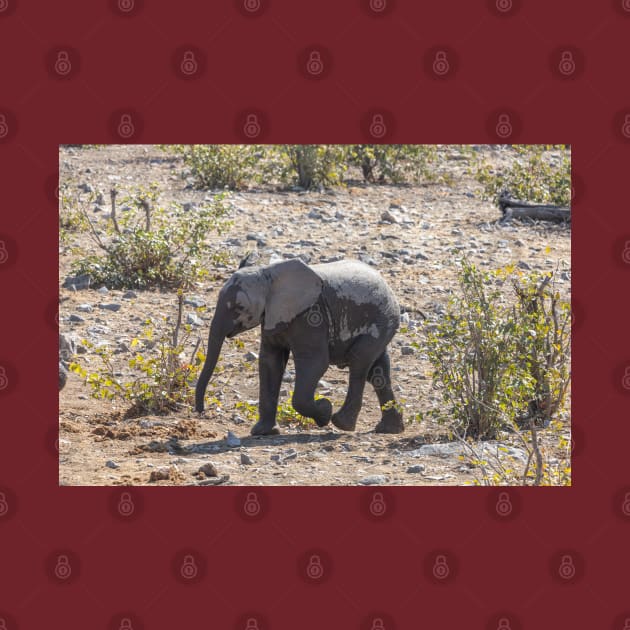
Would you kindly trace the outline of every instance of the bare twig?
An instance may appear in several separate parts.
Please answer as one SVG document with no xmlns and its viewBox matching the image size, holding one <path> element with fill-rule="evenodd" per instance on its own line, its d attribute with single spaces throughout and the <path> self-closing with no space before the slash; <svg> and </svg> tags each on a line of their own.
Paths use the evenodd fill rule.
<svg viewBox="0 0 630 630">
<path fill-rule="evenodd" d="M 141 205 L 145 212 L 145 228 L 146 232 L 151 232 L 151 205 L 149 201 L 146 197 L 142 197 L 139 201 L 140 205 Z"/>
<path fill-rule="evenodd" d="M 198 337 L 195 346 L 191 355 L 191 358 L 189 363 L 194 366 L 194 360 L 198 350 L 201 343 L 201 337 Z"/>
<path fill-rule="evenodd" d="M 532 439 L 532 447 L 536 460 L 536 476 L 533 484 L 537 486 L 541 484 L 543 473 L 543 460 L 542 455 L 540 451 L 538 442 L 537 431 L 535 424 L 535 419 L 531 419 L 529 422 L 529 428 L 531 433 Z"/>
<path fill-rule="evenodd" d="M 111 216 L 114 227 L 117 234 L 121 234 L 121 232 L 117 221 L 116 210 L 116 197 L 118 193 L 116 189 L 112 188 L 110 191 L 111 205 L 112 210 L 111 211 Z"/>
<path fill-rule="evenodd" d="M 109 253 L 109 248 L 104 244 L 94 226 L 84 207 L 79 204 L 78 209 L 83 216 L 88 224 L 94 241 L 100 248 Z"/>
<path fill-rule="evenodd" d="M 173 332 L 172 347 L 177 348 L 178 344 L 179 332 L 181 325 L 182 318 L 183 312 L 183 292 L 180 290 L 177 295 L 178 299 L 178 310 L 176 323 Z"/>
</svg>

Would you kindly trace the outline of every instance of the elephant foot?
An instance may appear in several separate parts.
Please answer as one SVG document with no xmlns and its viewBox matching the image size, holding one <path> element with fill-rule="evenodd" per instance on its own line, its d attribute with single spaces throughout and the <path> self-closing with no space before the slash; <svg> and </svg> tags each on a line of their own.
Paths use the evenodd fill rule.
<svg viewBox="0 0 630 630">
<path fill-rule="evenodd" d="M 320 427 L 324 427 L 329 424 L 332 414 L 332 405 L 329 399 L 322 398 L 315 401 L 315 405 L 317 408 L 317 413 L 313 417 L 316 423 Z"/>
<path fill-rule="evenodd" d="M 380 421 L 376 426 L 374 430 L 377 433 L 381 433 L 396 434 L 404 432 L 404 424 L 402 414 L 396 410 L 390 410 L 384 413 Z"/>
<path fill-rule="evenodd" d="M 334 414 L 333 413 L 331 420 L 334 425 L 338 428 L 345 431 L 354 431 L 356 426 L 357 416 L 358 414 L 351 415 L 341 410 Z"/>
<path fill-rule="evenodd" d="M 253 435 L 277 435 L 281 433 L 280 429 L 277 423 L 271 425 L 268 423 L 263 423 L 262 421 L 258 421 L 252 428 L 250 432 L 252 436 Z"/>
</svg>

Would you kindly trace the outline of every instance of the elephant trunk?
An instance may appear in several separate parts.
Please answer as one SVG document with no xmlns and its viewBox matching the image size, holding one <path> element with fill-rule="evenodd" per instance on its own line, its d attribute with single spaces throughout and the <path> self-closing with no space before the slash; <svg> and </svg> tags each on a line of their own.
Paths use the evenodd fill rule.
<svg viewBox="0 0 630 630">
<path fill-rule="evenodd" d="M 198 413 L 204 411 L 204 399 L 207 386 L 216 366 L 225 337 L 224 331 L 217 331 L 218 326 L 213 319 L 210 331 L 207 353 L 205 361 L 197 382 L 195 396 L 195 408 Z"/>
</svg>

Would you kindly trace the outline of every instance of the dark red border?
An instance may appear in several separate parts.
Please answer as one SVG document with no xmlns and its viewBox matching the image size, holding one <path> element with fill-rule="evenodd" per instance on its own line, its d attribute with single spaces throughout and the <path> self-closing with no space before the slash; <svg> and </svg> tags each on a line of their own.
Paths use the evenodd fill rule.
<svg viewBox="0 0 630 630">
<path fill-rule="evenodd" d="M 630 517 L 622 507 L 630 489 L 628 405 L 630 394 L 621 383 L 630 359 L 627 291 L 630 267 L 622 255 L 630 236 L 626 190 L 630 148 L 630 103 L 626 62 L 630 57 L 628 0 L 549 3 L 536 0 L 421 2 L 411 0 L 339 1 L 253 0 L 208 3 L 137 0 L 39 2 L 0 0 L 0 237 L 9 259 L 0 265 L 2 336 L 0 359 L 9 383 L 0 393 L 0 505 L 0 616 L 8 630 L 53 626 L 67 628 L 380 628 L 623 628 L 630 613 L 628 590 Z M 134 489 L 132 514 L 119 512 L 120 490 L 58 488 L 56 440 L 57 264 L 55 181 L 58 143 L 91 142 L 371 142 L 371 127 L 388 142 L 461 143 L 572 143 L 576 189 L 573 211 L 573 290 L 576 309 L 573 362 L 574 488 L 511 491 L 518 512 L 498 519 L 493 489 L 391 489 L 387 496 L 394 511 L 381 521 L 365 513 L 367 489 L 260 489 L 261 512 L 254 520 L 243 514 L 242 488 Z M 194 577 L 182 577 L 181 566 L 187 556 L 194 558 Z M 319 557 L 322 576 L 307 570 L 312 557 Z M 449 571 L 433 571 L 438 557 L 445 559 Z M 375 114 L 387 129 L 370 125 Z M 58 570 L 62 556 L 71 570 Z"/>
</svg>

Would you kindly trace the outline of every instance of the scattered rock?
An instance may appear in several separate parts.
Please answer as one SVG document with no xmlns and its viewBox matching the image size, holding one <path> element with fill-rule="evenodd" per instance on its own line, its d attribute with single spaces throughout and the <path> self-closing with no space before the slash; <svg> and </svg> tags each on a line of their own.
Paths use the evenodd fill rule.
<svg viewBox="0 0 630 630">
<path fill-rule="evenodd" d="M 383 475 L 371 475 L 363 478 L 359 480 L 359 484 L 364 485 L 381 485 L 387 483 L 387 477 Z"/>
<path fill-rule="evenodd" d="M 200 467 L 197 472 L 197 475 L 204 475 L 207 477 L 218 477 L 218 472 L 214 464 L 208 462 Z"/>
<path fill-rule="evenodd" d="M 240 461 L 242 465 L 253 465 L 254 463 L 252 459 L 247 453 L 241 452 L 240 457 Z"/>
<path fill-rule="evenodd" d="M 264 247 L 268 244 L 263 233 L 259 232 L 260 233 L 248 233 L 246 236 L 246 240 L 251 241 L 249 240 L 255 241 L 259 246 Z"/>
<path fill-rule="evenodd" d="M 425 466 L 422 464 L 417 464 L 419 465 L 414 465 L 407 468 L 406 472 L 410 474 L 423 473 L 425 470 Z"/>
<path fill-rule="evenodd" d="M 279 464 L 283 464 L 287 461 L 297 458 L 297 451 L 294 449 L 290 449 L 284 453 L 276 454 L 272 454 L 269 458 Z"/>
<path fill-rule="evenodd" d="M 115 312 L 119 311 L 121 307 L 121 304 L 117 303 L 99 303 L 98 306 L 100 309 Z"/>
<path fill-rule="evenodd" d="M 494 457 L 501 459 L 507 458 L 516 459 L 526 464 L 528 458 L 527 454 L 523 449 L 499 442 L 487 441 L 470 444 L 471 446 L 479 456 L 483 458 Z M 406 456 L 413 457 L 420 457 L 431 456 L 443 458 L 465 456 L 471 454 L 470 448 L 458 442 L 445 442 L 447 443 L 427 444 L 415 450 L 406 452 Z"/>
<path fill-rule="evenodd" d="M 86 193 L 90 193 L 94 192 L 94 189 L 92 185 L 88 183 L 84 182 L 80 184 L 79 183 L 78 188 L 79 190 Z"/>
<path fill-rule="evenodd" d="M 137 294 L 136 292 L 132 290 L 129 290 L 125 292 L 122 297 L 125 299 L 133 299 L 137 298 Z"/>
<path fill-rule="evenodd" d="M 526 270 L 531 270 L 531 267 L 527 262 L 523 261 L 519 261 L 518 263 L 518 267 L 521 269 Z"/>
<path fill-rule="evenodd" d="M 98 293 L 102 295 L 106 295 L 109 293 L 109 289 L 105 286 L 101 286 L 97 291 Z"/>
<path fill-rule="evenodd" d="M 204 324 L 203 320 L 196 314 L 194 313 L 188 313 L 186 317 L 186 323 L 191 325 L 198 326 L 203 326 Z"/>
<path fill-rule="evenodd" d="M 59 363 L 59 387 L 58 391 L 61 391 L 65 386 L 67 381 L 68 373 L 68 372 L 65 366 L 60 362 Z"/>
<path fill-rule="evenodd" d="M 398 216 L 390 210 L 384 210 L 381 215 L 381 221 L 388 222 L 393 224 L 397 224 L 400 223 L 400 217 Z"/>
<path fill-rule="evenodd" d="M 401 351 L 402 355 L 406 356 L 408 355 L 412 355 L 415 353 L 415 349 L 413 346 L 405 345 L 406 346 L 402 346 Z"/>
<path fill-rule="evenodd" d="M 248 361 L 254 361 L 258 360 L 259 356 L 257 353 L 250 351 L 244 355 L 245 360 Z"/>
<path fill-rule="evenodd" d="M 75 323 L 84 323 L 85 319 L 84 318 L 80 316 L 75 314 L 71 314 L 68 318 L 70 322 Z"/>
<path fill-rule="evenodd" d="M 222 475 L 221 477 L 205 479 L 194 484 L 188 484 L 191 485 L 201 486 L 216 485 L 220 485 L 227 482 L 230 478 L 229 475 Z"/>
<path fill-rule="evenodd" d="M 67 289 L 76 290 L 74 291 L 89 289 L 91 282 L 91 277 L 85 273 L 81 275 L 73 276 L 68 276 L 64 281 L 62 287 Z"/>
<path fill-rule="evenodd" d="M 155 470 L 151 471 L 149 478 L 149 482 L 154 482 L 164 480 L 168 480 L 170 476 L 170 472 L 169 468 L 162 468 Z"/>
<path fill-rule="evenodd" d="M 91 304 L 85 303 L 77 306 L 77 310 L 80 312 L 87 312 L 89 313 L 93 311 L 93 307 Z"/>
<path fill-rule="evenodd" d="M 69 362 L 76 350 L 76 346 L 74 340 L 70 337 L 66 335 L 59 333 L 59 358 L 65 362 Z"/>
<path fill-rule="evenodd" d="M 191 306 L 195 308 L 201 308 L 206 306 L 206 302 L 202 298 L 195 296 L 191 296 L 184 299 L 184 305 Z"/>
<path fill-rule="evenodd" d="M 105 465 L 109 468 L 113 469 L 117 469 L 120 468 L 120 465 L 112 460 L 108 460 Z"/>
<path fill-rule="evenodd" d="M 376 266 L 377 264 L 376 260 L 372 257 L 367 254 L 363 253 L 362 253 L 358 255 L 358 259 L 362 262 L 371 266 Z"/>
<path fill-rule="evenodd" d="M 241 441 L 233 432 L 229 431 L 226 438 L 226 442 L 229 447 L 238 447 L 241 445 Z"/>
</svg>

